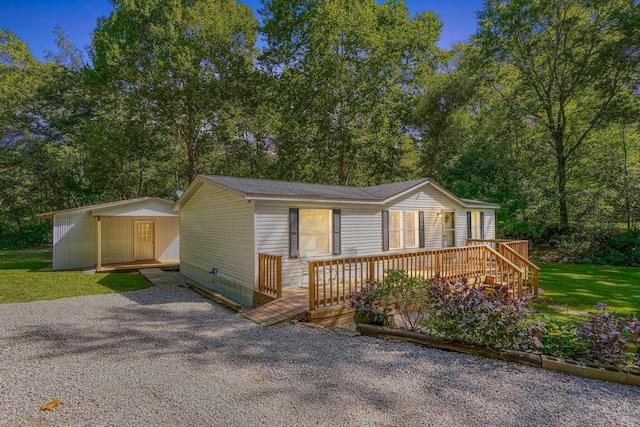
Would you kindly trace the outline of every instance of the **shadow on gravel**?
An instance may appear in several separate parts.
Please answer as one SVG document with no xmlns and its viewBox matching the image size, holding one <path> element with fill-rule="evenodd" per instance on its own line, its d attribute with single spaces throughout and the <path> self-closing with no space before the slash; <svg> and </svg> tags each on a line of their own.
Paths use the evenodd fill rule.
<svg viewBox="0 0 640 427">
<path fill-rule="evenodd" d="M 100 308 L 86 324 L 65 324 L 54 327 L 43 321 L 41 325 L 26 326 L 21 334 L 5 339 L 4 347 L 31 345 L 32 357 L 38 359 L 64 358 L 73 355 L 85 355 L 114 361 L 135 358 L 152 361 L 165 355 L 178 355 L 189 370 L 209 376 L 224 371 L 228 377 L 250 375 L 254 384 L 265 384 L 242 403 L 292 401 L 321 410 L 332 405 L 345 405 L 345 394 L 353 397 L 358 406 L 353 409 L 372 408 L 386 413 L 394 410 L 400 404 L 415 403 L 418 415 L 421 405 L 441 405 L 442 415 L 465 424 L 476 424 L 478 419 L 487 419 L 482 409 L 498 402 L 520 402 L 511 419 L 499 419 L 501 425 L 517 425 L 529 415 L 539 417 L 545 414 L 545 406 L 530 399 L 533 395 L 554 397 L 558 389 L 545 390 L 545 382 L 541 381 L 534 385 L 525 383 L 502 387 L 497 386 L 509 376 L 508 384 L 514 384 L 513 378 L 532 368 L 415 346 L 365 337 L 348 338 L 329 331 L 288 324 L 265 328 L 186 289 L 156 289 L 127 293 L 127 299 L 140 302 L 120 307 Z M 601 392 L 615 400 L 617 394 L 624 394 L 621 386 L 567 378 L 569 391 L 592 394 L 595 403 Z M 388 391 L 390 382 L 399 376 L 406 378 L 408 392 L 399 396 Z M 554 424 L 560 415 L 549 413 L 549 421 Z M 408 419 L 407 424 L 421 423 L 417 414 L 415 419 Z M 419 370 L 417 364 L 425 366 L 425 359 L 429 370 Z M 540 370 L 540 376 L 557 375 Z M 455 411 L 448 403 L 455 402 Z M 476 379 L 470 385 L 469 378 Z"/>
</svg>

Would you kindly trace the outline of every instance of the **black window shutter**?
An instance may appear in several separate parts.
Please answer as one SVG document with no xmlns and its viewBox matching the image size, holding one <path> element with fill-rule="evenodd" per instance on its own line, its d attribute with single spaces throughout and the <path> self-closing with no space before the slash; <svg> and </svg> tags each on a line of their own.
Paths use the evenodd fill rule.
<svg viewBox="0 0 640 427">
<path fill-rule="evenodd" d="M 483 239 L 485 238 L 484 227 L 484 212 L 480 212 L 480 238 Z"/>
<path fill-rule="evenodd" d="M 387 210 L 383 210 L 382 213 L 382 250 L 389 250 L 389 211 Z"/>
<path fill-rule="evenodd" d="M 290 208 L 289 213 L 289 254 L 290 258 L 297 258 L 298 254 L 299 246 L 299 208 Z"/>
<path fill-rule="evenodd" d="M 467 238 L 471 239 L 473 237 L 472 234 L 472 216 L 471 212 L 467 212 Z"/>
<path fill-rule="evenodd" d="M 419 247 L 424 249 L 425 245 L 425 234 L 424 215 L 424 211 L 419 211 Z"/>
<path fill-rule="evenodd" d="M 333 240 L 332 244 L 333 248 L 333 255 L 341 255 L 341 209 L 334 209 L 332 212 L 333 218 L 332 222 L 333 230 Z"/>
</svg>

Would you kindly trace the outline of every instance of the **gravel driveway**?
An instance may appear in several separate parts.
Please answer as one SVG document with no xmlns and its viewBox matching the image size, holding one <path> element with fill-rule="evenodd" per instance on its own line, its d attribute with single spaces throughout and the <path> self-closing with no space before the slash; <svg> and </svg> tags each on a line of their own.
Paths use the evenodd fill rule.
<svg viewBox="0 0 640 427">
<path fill-rule="evenodd" d="M 275 426 L 333 425 L 446 426 L 494 425 L 509 426 L 637 426 L 640 422 L 640 388 L 568 376 L 520 365 L 366 337 L 351 338 L 297 324 L 263 328 L 189 290 L 173 286 L 119 294 L 80 297 L 29 303 L 0 305 L 0 425 L 20 426 L 59 425 L 82 426 L 170 425 Z M 50 411 L 40 411 L 40 407 L 56 398 L 62 403 Z"/>
</svg>

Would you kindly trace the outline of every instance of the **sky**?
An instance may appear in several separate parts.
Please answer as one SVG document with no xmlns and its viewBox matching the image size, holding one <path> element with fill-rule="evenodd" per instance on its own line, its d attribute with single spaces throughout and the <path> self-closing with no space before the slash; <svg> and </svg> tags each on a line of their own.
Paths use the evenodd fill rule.
<svg viewBox="0 0 640 427">
<path fill-rule="evenodd" d="M 90 33 L 95 28 L 98 17 L 109 15 L 113 9 L 108 0 L 0 0 L 0 28 L 12 31 L 30 46 L 34 56 L 42 60 L 47 50 L 57 51 L 53 30 L 55 26 L 60 26 L 71 42 L 84 51 L 91 42 Z M 404 0 L 412 13 L 428 10 L 437 13 L 444 24 L 439 46 L 444 49 L 448 49 L 452 43 L 467 40 L 476 28 L 475 12 L 481 8 L 483 0 Z M 261 6 L 260 0 L 246 0 L 242 2 L 253 8 L 256 13 Z"/>
</svg>

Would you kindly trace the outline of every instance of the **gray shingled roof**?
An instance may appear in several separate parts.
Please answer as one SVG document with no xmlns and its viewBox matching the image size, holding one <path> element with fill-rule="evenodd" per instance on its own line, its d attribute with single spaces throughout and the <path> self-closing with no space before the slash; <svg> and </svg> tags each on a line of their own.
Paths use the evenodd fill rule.
<svg viewBox="0 0 640 427">
<path fill-rule="evenodd" d="M 479 207 L 500 208 L 497 204 L 467 199 L 460 199 L 429 178 L 365 187 L 341 186 L 282 181 L 276 180 L 199 175 L 179 199 L 173 209 L 177 212 L 203 182 L 218 186 L 243 195 L 248 200 L 257 200 L 261 199 L 282 200 L 291 199 L 313 201 L 322 201 L 351 202 L 369 204 L 382 204 L 390 202 L 395 197 L 407 191 L 425 184 L 429 184 L 449 198 L 466 207 Z"/>
<path fill-rule="evenodd" d="M 206 179 L 223 186 L 251 196 L 282 196 L 323 198 L 357 200 L 383 200 L 405 191 L 429 180 L 423 179 L 366 187 L 359 187 L 315 184 L 262 179 L 241 178 L 221 176 L 202 176 Z"/>
</svg>

